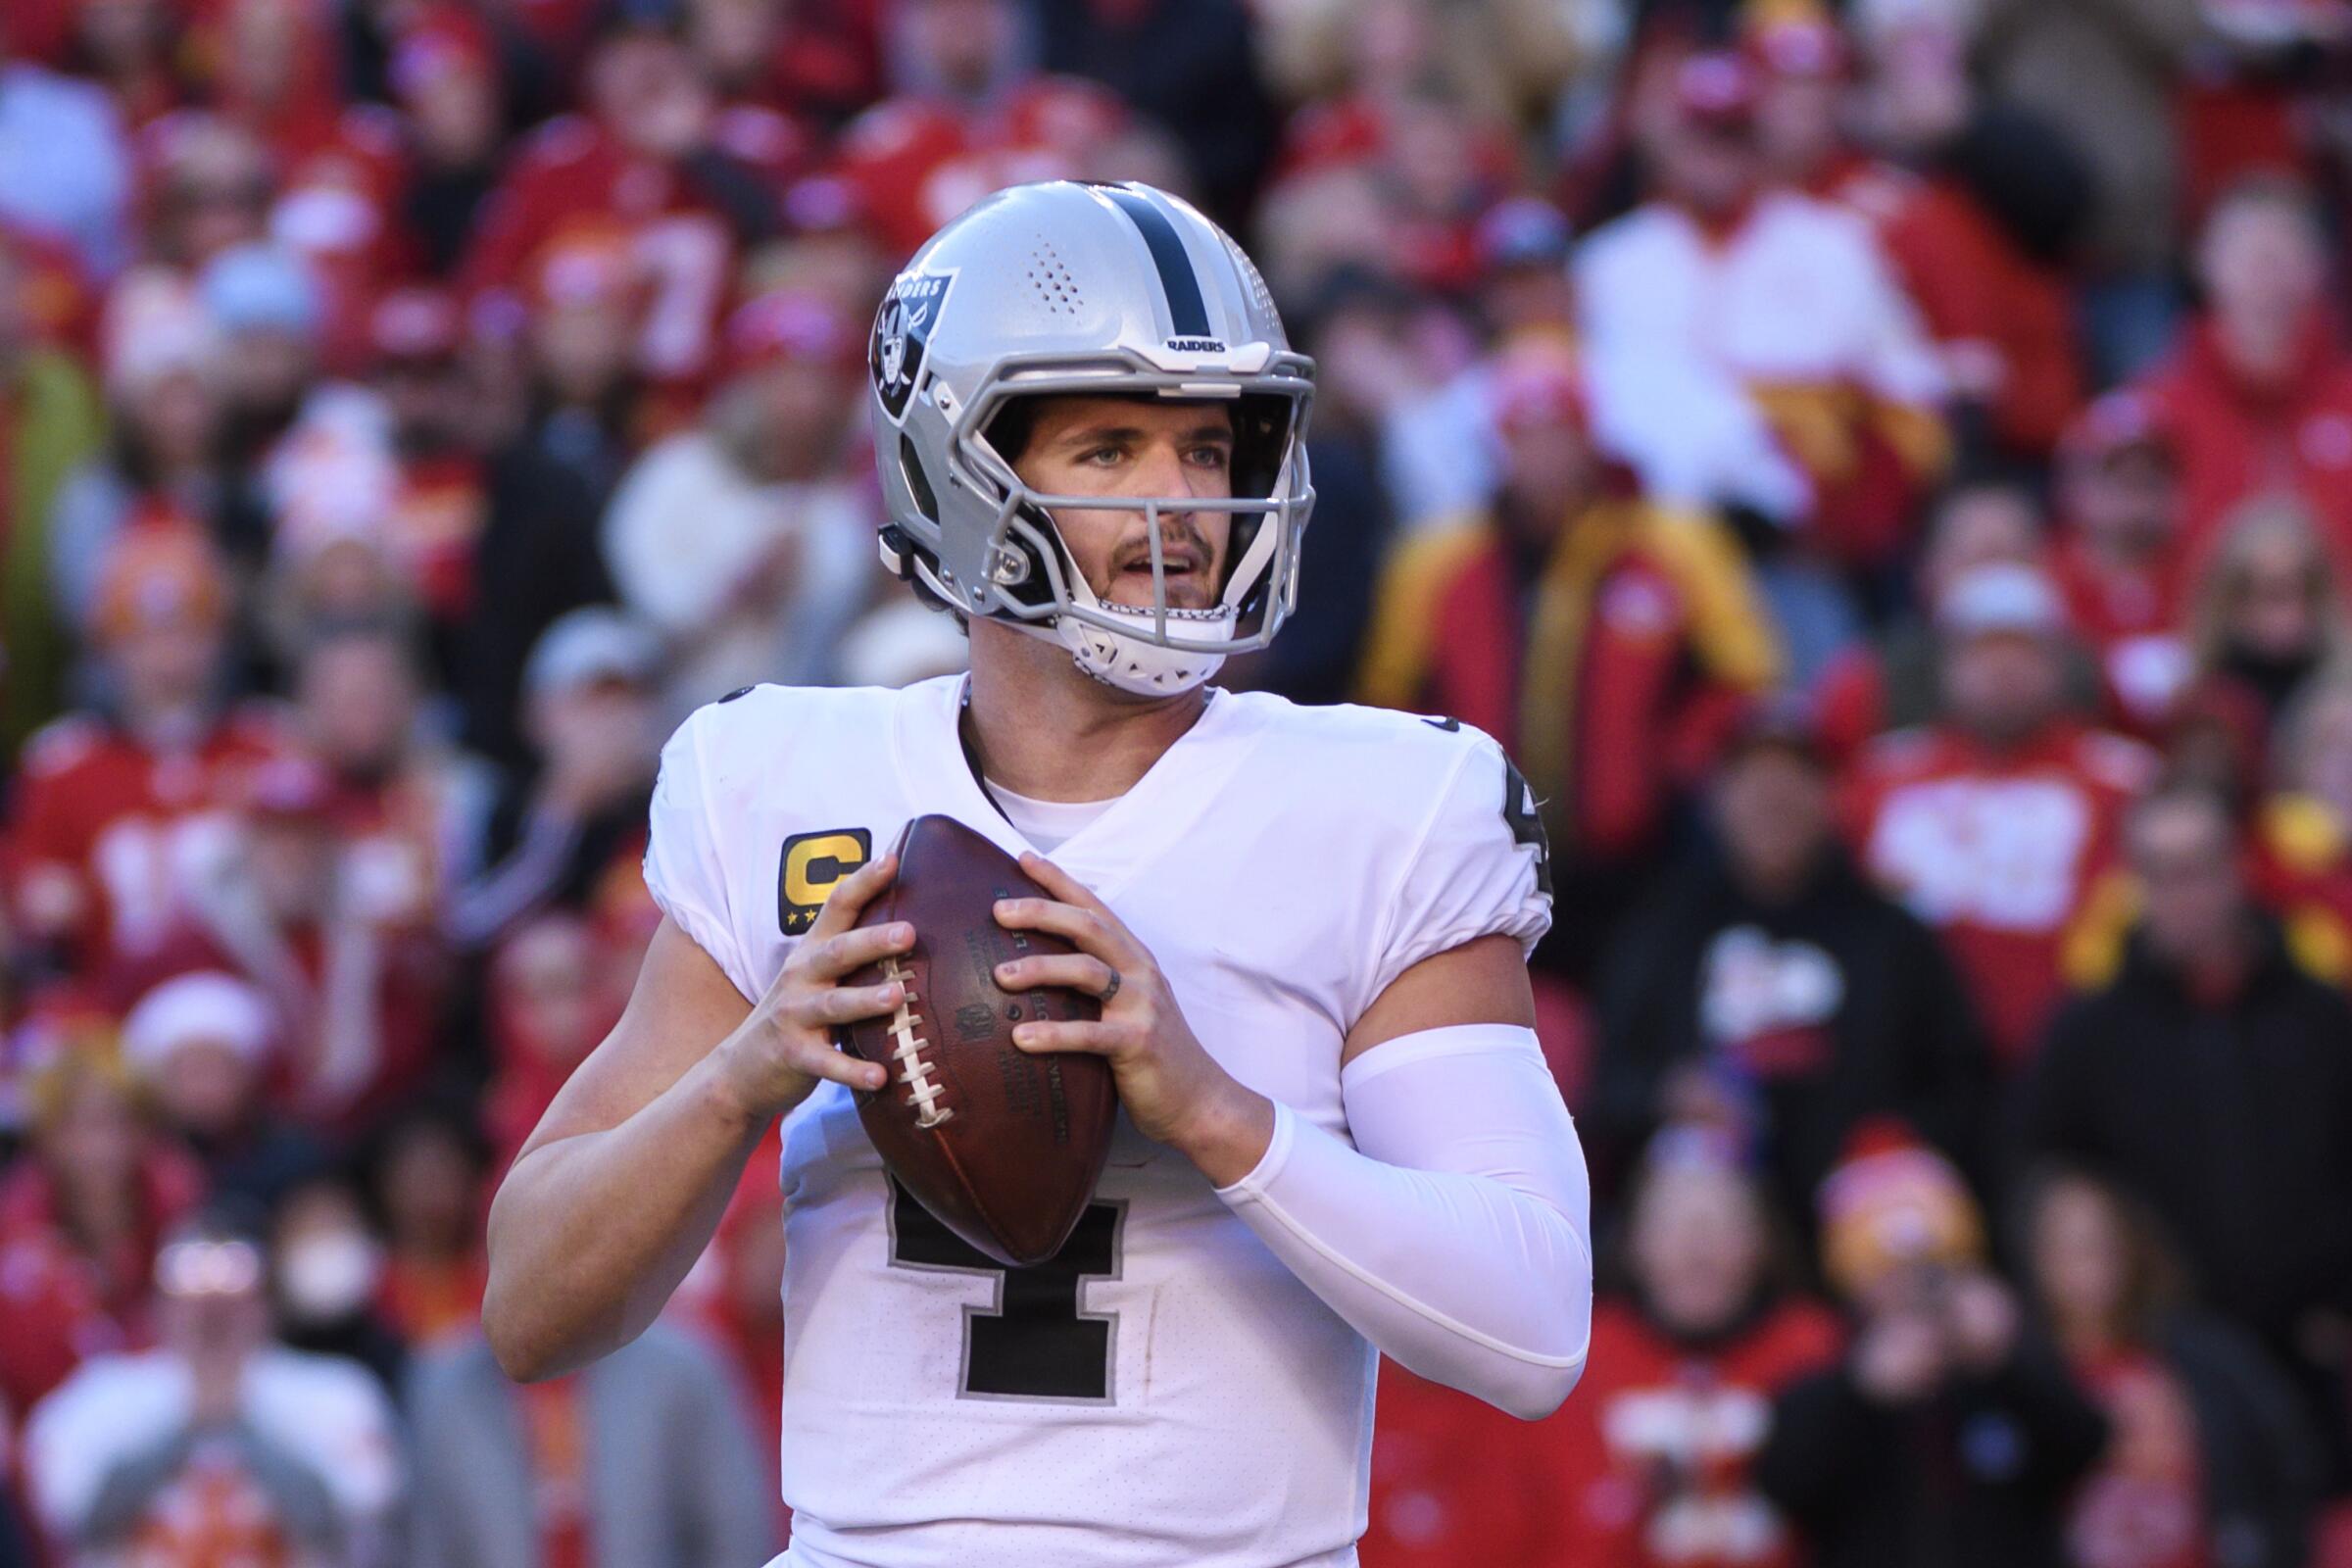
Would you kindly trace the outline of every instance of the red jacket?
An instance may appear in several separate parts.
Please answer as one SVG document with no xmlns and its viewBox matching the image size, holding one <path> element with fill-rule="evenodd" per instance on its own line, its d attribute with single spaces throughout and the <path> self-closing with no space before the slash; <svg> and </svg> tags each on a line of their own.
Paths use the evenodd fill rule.
<svg viewBox="0 0 2352 1568">
<path fill-rule="evenodd" d="M 2212 544 L 2221 525 L 2239 503 L 2276 490 L 2293 490 L 2313 509 L 2343 564 L 2352 565 L 2352 361 L 2337 343 L 2328 321 L 2311 321 L 2296 368 L 2280 384 L 2266 387 L 2249 381 L 2228 363 L 2208 322 L 2190 326 L 2177 351 L 2143 387 L 2175 446 L 2183 491 L 2186 547 L 2193 557 Z"/>
<path fill-rule="evenodd" d="M 2120 729 L 2150 742 L 2161 739 L 2179 696 L 2193 675 L 2193 662 L 2180 633 L 2183 593 L 2177 559 L 2149 571 L 2129 572 L 2091 557 L 2076 539 L 2062 539 L 2051 555 L 2052 571 L 2066 604 L 2068 623 L 2097 662 L 2107 711 Z"/>
<path fill-rule="evenodd" d="M 1556 1556 L 1560 1482 L 1542 1435 L 1562 1416 L 1532 1427 L 1465 1394 L 1421 1379 L 1384 1359 L 1379 1374 L 1367 1531 L 1358 1547 L 1361 1568 L 1539 1568 Z M 1568 1401 L 1570 1410 L 1585 1396 L 1581 1390 Z"/>
<path fill-rule="evenodd" d="M 1834 1314 L 1810 1301 L 1783 1303 L 1722 1345 L 1687 1346 L 1672 1340 L 1627 1303 L 1603 1301 L 1596 1309 L 1587 1372 L 1567 1406 L 1537 1430 L 1558 1514 L 1553 1553 L 1544 1563 L 1563 1568 L 1791 1568 L 1805 1559 L 1799 1544 L 1749 1481 L 1749 1467 L 1769 1429 L 1772 1398 L 1783 1387 L 1829 1364 L 1838 1355 L 1842 1336 Z"/>
<path fill-rule="evenodd" d="M 908 255 L 942 225 L 983 197 L 1013 183 L 1081 176 L 1097 147 L 1126 130 L 1130 116 L 1116 95 L 1099 84 L 1071 77 L 1041 76 L 1011 91 L 1000 102 L 978 111 L 907 94 L 886 99 L 849 122 L 840 138 L 837 172 L 852 185 L 895 262 Z"/>
<path fill-rule="evenodd" d="M 640 370 L 658 382 L 690 383 L 713 370 L 718 324 L 733 299 L 741 238 L 714 204 L 678 168 L 632 152 L 597 122 L 568 114 L 547 122 L 517 146 L 500 184 L 480 210 L 472 245 L 460 270 L 462 293 L 514 296 L 535 257 L 568 235 L 616 232 L 625 235 L 648 285 L 638 358 Z M 807 139 L 793 122 L 769 111 L 738 107 L 721 111 L 714 124 L 712 143 L 777 191 L 808 159 Z"/>
<path fill-rule="evenodd" d="M 2065 942 L 2102 872 L 2115 862 L 2121 810 L 2155 775 L 2154 754 L 2126 738 L 2059 720 L 2022 746 L 1998 753 L 1950 725 L 1904 730 L 1883 737 L 1864 752 L 1848 781 L 1843 814 L 1857 854 L 1870 872 L 1941 935 L 1972 991 L 2003 1061 L 2014 1066 L 2030 1053 L 2063 988 Z"/>
<path fill-rule="evenodd" d="M 84 1253 L 63 1227 L 54 1182 L 47 1170 L 29 1155 L 0 1173 L 0 1408 L 21 1420 L 87 1356 L 106 1351 L 140 1348 L 150 1344 L 151 1276 L 156 1250 L 169 1227 L 201 1199 L 204 1177 L 187 1155 L 160 1142 L 146 1151 L 136 1176 L 140 1214 L 135 1232 L 113 1255 L 100 1259 Z"/>
<path fill-rule="evenodd" d="M 1737 550 L 1709 518 L 1666 514 L 1635 501 L 1592 503 L 1566 523 L 1530 600 L 1499 528 L 1483 519 L 1417 537 L 1396 555 L 1382 577 L 1359 686 L 1366 701 L 1394 708 L 1449 714 L 1494 735 L 1518 760 L 1545 810 L 1555 844 L 1603 860 L 1649 849 L 1672 799 L 1702 772 L 1740 705 L 1774 679 L 1778 655 Z"/>
<path fill-rule="evenodd" d="M 1816 193 L 1854 211 L 1870 221 L 1936 343 L 1948 351 L 1963 349 L 1989 356 L 1999 373 L 1985 400 L 1995 436 L 2013 451 L 2048 454 L 2084 397 L 2066 280 L 2023 254 L 1975 199 L 1953 180 L 1927 178 L 1881 162 L 1852 157 L 1834 166 L 1814 185 Z"/>
<path fill-rule="evenodd" d="M 66 716 L 37 733 L 26 748 L 6 843 L 14 913 L 20 929 L 70 943 L 81 973 L 100 973 L 118 958 L 151 952 L 170 936 L 184 903 L 181 867 L 226 831 L 251 768 L 284 749 L 275 728 L 256 713 L 233 713 L 219 720 L 195 747 L 166 755 L 151 752 L 129 733 L 88 713 Z"/>
</svg>

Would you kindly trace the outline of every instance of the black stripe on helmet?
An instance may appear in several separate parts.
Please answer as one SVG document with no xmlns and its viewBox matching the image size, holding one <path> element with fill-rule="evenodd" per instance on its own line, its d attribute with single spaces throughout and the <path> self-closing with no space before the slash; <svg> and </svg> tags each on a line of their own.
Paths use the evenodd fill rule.
<svg viewBox="0 0 2352 1568">
<path fill-rule="evenodd" d="M 1134 191 L 1114 184 L 1096 187 L 1127 216 L 1140 231 L 1158 271 L 1176 337 L 1207 337 L 1211 335 L 1207 312 L 1200 286 L 1176 227 L 1154 203 Z"/>
</svg>

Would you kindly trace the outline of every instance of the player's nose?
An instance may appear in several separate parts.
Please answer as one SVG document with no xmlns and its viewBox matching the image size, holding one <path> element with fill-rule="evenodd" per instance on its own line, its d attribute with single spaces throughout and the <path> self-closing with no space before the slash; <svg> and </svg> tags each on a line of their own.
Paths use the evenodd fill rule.
<svg viewBox="0 0 2352 1568">
<path fill-rule="evenodd" d="M 1152 443 L 1138 466 L 1136 473 L 1137 493 L 1147 496 L 1192 498 L 1206 494 L 1210 488 L 1209 477 L 1198 466 L 1187 464 L 1176 444 L 1172 441 Z M 1190 513 L 1172 512 L 1167 515 L 1184 516 Z"/>
</svg>

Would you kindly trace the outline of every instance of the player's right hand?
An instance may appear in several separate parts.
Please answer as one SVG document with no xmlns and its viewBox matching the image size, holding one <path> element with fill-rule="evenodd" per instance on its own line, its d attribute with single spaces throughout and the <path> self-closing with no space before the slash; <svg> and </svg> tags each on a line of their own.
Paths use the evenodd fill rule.
<svg viewBox="0 0 2352 1568">
<path fill-rule="evenodd" d="M 887 1068 L 837 1050 L 830 1032 L 833 1026 L 891 1013 L 904 999 L 899 982 L 850 986 L 839 983 L 857 970 L 911 949 L 915 937 L 911 925 L 900 921 L 853 929 L 865 907 L 891 881 L 898 866 L 895 855 L 886 853 L 836 883 L 819 913 L 751 1014 L 719 1047 L 725 1080 L 747 1116 L 757 1123 L 791 1110 L 824 1079 L 870 1092 L 887 1083 Z"/>
</svg>

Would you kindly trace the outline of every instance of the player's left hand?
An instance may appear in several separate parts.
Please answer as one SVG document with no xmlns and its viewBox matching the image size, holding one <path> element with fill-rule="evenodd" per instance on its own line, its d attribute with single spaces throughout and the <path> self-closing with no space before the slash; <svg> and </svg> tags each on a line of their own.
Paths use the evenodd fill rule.
<svg viewBox="0 0 2352 1568">
<path fill-rule="evenodd" d="M 1238 1180 L 1256 1165 L 1273 1134 L 1273 1104 L 1236 1080 L 1199 1044 L 1152 955 L 1093 893 L 1044 857 L 1025 852 L 1019 864 L 1052 898 L 1000 900 L 995 906 L 996 919 L 1007 929 L 1048 931 L 1070 942 L 1079 952 L 1011 960 L 997 966 L 996 979 L 1007 991 L 1058 985 L 1102 999 L 1101 1018 L 1092 1022 L 1024 1021 L 1012 1031 L 1015 1046 L 1032 1053 L 1076 1052 L 1101 1055 L 1110 1063 L 1121 1102 L 1141 1133 L 1185 1152 L 1219 1187 Z"/>
</svg>

